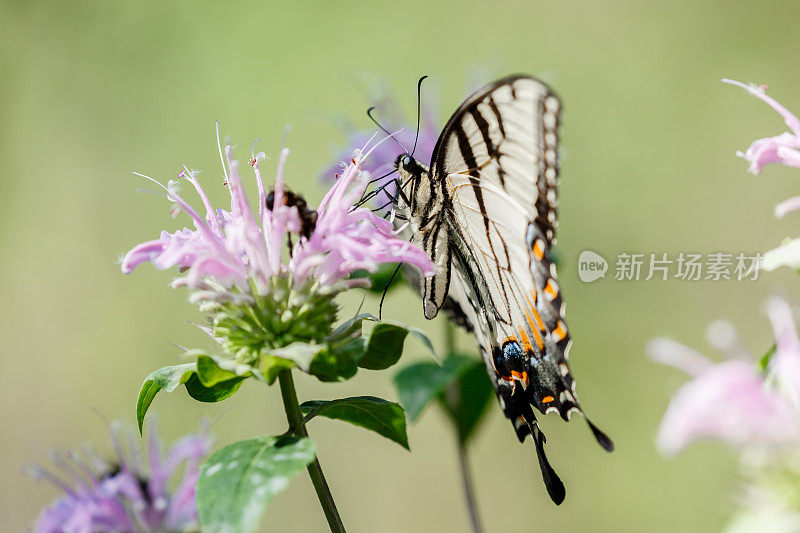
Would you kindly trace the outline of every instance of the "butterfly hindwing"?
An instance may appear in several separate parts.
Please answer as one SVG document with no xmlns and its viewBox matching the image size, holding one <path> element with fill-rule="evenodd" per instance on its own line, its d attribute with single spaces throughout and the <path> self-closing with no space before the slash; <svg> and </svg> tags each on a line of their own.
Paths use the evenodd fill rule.
<svg viewBox="0 0 800 533">
<path fill-rule="evenodd" d="M 437 222 L 430 225 L 428 230 L 419 234 L 422 247 L 431 259 L 437 271 L 435 275 L 423 278 L 422 285 L 425 318 L 430 319 L 435 317 L 442 306 L 448 293 L 448 289 L 450 284 L 451 258 L 450 242 L 447 229 L 443 223 Z"/>
</svg>

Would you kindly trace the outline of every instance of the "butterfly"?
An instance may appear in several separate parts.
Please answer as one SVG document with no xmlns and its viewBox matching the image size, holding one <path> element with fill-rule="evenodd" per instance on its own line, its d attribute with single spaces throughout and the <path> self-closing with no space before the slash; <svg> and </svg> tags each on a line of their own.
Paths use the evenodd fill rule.
<svg viewBox="0 0 800 533">
<path fill-rule="evenodd" d="M 575 392 L 575 382 L 567 360 L 571 342 L 565 319 L 565 307 L 549 253 L 555 241 L 557 196 L 559 174 L 558 133 L 561 103 L 546 84 L 527 75 L 513 75 L 490 83 L 467 98 L 449 119 L 438 138 L 428 168 L 405 152 L 395 160 L 397 191 L 394 197 L 394 208 L 408 224 L 412 242 L 426 251 L 436 268 L 436 274 L 419 280 L 425 317 L 432 320 L 441 308 L 475 335 L 501 407 L 512 424 L 521 443 L 530 434 L 534 442 L 544 482 L 551 499 L 558 505 L 565 499 L 565 488 L 543 451 L 546 439 L 537 422 L 533 408 L 544 414 L 555 412 L 567 421 L 572 413 L 583 413 Z M 611 439 L 584 416 L 598 443 L 607 451 L 614 451 Z"/>
</svg>

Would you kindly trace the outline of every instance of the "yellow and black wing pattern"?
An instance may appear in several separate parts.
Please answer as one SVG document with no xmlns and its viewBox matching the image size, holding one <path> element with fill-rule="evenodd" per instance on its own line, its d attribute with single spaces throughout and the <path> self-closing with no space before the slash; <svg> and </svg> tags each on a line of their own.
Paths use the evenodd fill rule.
<svg viewBox="0 0 800 533">
<path fill-rule="evenodd" d="M 436 294 L 424 292 L 426 315 L 430 318 L 445 301 L 443 294 L 455 303 L 478 339 L 486 365 L 505 415 L 511 420 L 521 442 L 529 433 L 535 442 L 545 483 L 552 499 L 560 504 L 566 491 L 544 455 L 545 438 L 537 424 L 534 407 L 542 413 L 556 412 L 566 421 L 572 413 L 583 413 L 575 392 L 575 382 L 567 360 L 571 343 L 555 266 L 548 257 L 556 236 L 558 183 L 559 177 L 558 132 L 561 101 L 543 82 L 521 74 L 497 80 L 470 96 L 449 119 L 435 147 L 430 169 L 420 170 L 412 214 L 426 223 L 430 254 L 441 270 Z M 586 419 L 600 446 L 611 452 L 613 441 Z"/>
</svg>

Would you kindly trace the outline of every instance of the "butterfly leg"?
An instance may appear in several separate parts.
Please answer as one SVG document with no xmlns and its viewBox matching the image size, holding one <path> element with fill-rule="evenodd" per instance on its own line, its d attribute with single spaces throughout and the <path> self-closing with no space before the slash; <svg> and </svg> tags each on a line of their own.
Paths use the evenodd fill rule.
<svg viewBox="0 0 800 533">
<path fill-rule="evenodd" d="M 364 192 L 358 202 L 354 203 L 354 207 L 359 207 L 365 203 L 370 199 L 380 193 L 380 191 L 390 184 L 398 181 L 398 178 L 394 178 L 385 183 L 381 186 L 371 192 L 367 193 L 369 186 L 382 180 L 397 171 L 392 169 L 392 171 L 383 175 L 373 179 L 367 182 L 365 186 Z"/>
</svg>

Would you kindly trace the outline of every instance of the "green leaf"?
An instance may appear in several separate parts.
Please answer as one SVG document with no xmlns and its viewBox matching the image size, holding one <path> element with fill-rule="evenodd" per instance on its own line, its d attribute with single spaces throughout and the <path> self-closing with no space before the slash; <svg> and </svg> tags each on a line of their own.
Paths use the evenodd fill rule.
<svg viewBox="0 0 800 533">
<path fill-rule="evenodd" d="M 417 419 L 427 404 L 438 397 L 443 391 L 474 363 L 475 358 L 457 355 L 452 355 L 444 359 L 441 366 L 433 362 L 422 362 L 413 364 L 403 369 L 394 376 L 394 384 L 398 391 L 400 402 L 405 409 L 409 420 L 413 422 Z"/>
<path fill-rule="evenodd" d="M 360 356 L 362 349 L 351 343 L 361 341 L 359 336 L 349 342 L 341 342 L 335 345 L 321 344 L 310 344 L 297 342 L 288 346 L 268 351 L 262 358 L 261 370 L 265 378 L 269 383 L 273 382 L 281 370 L 295 366 L 307 373 L 315 376 L 322 381 L 339 381 L 353 377 L 357 370 L 354 356 Z"/>
<path fill-rule="evenodd" d="M 358 362 L 364 355 L 366 343 L 366 339 L 362 337 L 356 337 L 350 341 L 337 347 L 336 349 L 351 358 L 354 362 Z"/>
<path fill-rule="evenodd" d="M 177 365 L 160 368 L 147 376 L 143 383 L 138 396 L 136 409 L 138 426 L 141 435 L 142 432 L 143 421 L 147 411 L 157 393 L 162 389 L 167 392 L 173 392 L 179 385 L 184 384 L 195 374 L 196 368 L 195 363 L 187 363 L 185 364 Z"/>
<path fill-rule="evenodd" d="M 309 372 L 313 359 L 326 350 L 327 346 L 320 344 L 311 344 L 300 342 L 296 342 L 287 346 L 267 351 L 266 355 L 278 357 L 292 361 L 300 369 L 305 372 Z"/>
<path fill-rule="evenodd" d="M 306 401 L 300 405 L 301 410 L 305 416 L 306 423 L 316 416 L 321 416 L 332 419 L 341 420 L 377 433 L 409 449 L 406 427 L 405 415 L 403 409 L 399 404 L 375 397 L 369 396 L 359 396 L 326 401 Z"/>
<path fill-rule="evenodd" d="M 206 387 L 212 387 L 221 382 L 230 380 L 239 377 L 234 371 L 223 368 L 211 356 L 205 355 L 201 355 L 197 357 L 197 376 L 200 382 Z"/>
<path fill-rule="evenodd" d="M 775 354 L 777 347 L 776 343 L 773 343 L 771 347 L 767 351 L 757 362 L 757 366 L 760 372 L 765 373 L 767 370 L 770 361 L 773 355 Z"/>
<path fill-rule="evenodd" d="M 410 333 L 419 339 L 431 352 L 435 354 L 432 344 L 424 332 L 416 328 L 410 327 L 394 322 L 379 322 L 372 330 L 366 340 L 366 346 L 363 354 L 357 363 L 359 367 L 375 370 L 382 370 L 390 367 L 397 363 L 401 357 L 406 336 Z"/>
<path fill-rule="evenodd" d="M 263 437 L 234 443 L 218 451 L 202 465 L 197 487 L 196 505 L 203 531 L 226 532 L 250 532 L 256 530 L 265 506 L 281 491 L 287 486 L 291 478 L 315 459 L 315 445 L 310 439 L 291 436 L 278 437 Z"/>
<path fill-rule="evenodd" d="M 438 362 L 438 358 L 435 350 L 429 338 L 426 333 L 422 330 L 418 328 L 412 327 L 407 327 L 409 333 L 419 340 L 428 350 Z"/>
<path fill-rule="evenodd" d="M 241 377 L 237 377 L 225 381 L 221 381 L 209 387 L 203 384 L 196 374 L 192 374 L 184 384 L 189 395 L 194 399 L 201 402 L 212 403 L 221 401 L 233 395 L 240 387 L 242 382 L 245 378 Z"/>
<path fill-rule="evenodd" d="M 360 336 L 362 324 L 364 320 L 378 322 L 379 320 L 375 315 L 368 313 L 361 313 L 340 324 L 325 340 L 331 343 L 334 343 L 340 340 L 348 340 L 354 336 Z"/>
<path fill-rule="evenodd" d="M 464 444 L 470 439 L 495 395 L 483 361 L 473 359 L 471 364 L 464 369 L 455 381 L 450 383 L 443 392 L 439 394 L 438 399 L 456 427 L 460 442 Z"/>
<path fill-rule="evenodd" d="M 352 378 L 357 372 L 357 365 L 353 355 L 361 355 L 361 350 L 358 346 L 349 344 L 344 345 L 319 352 L 315 357 L 312 362 L 308 372 L 324 382 L 341 381 Z M 362 339 L 358 338 L 353 342 L 359 341 Z M 351 350 L 351 345 L 355 348 Z"/>
</svg>

